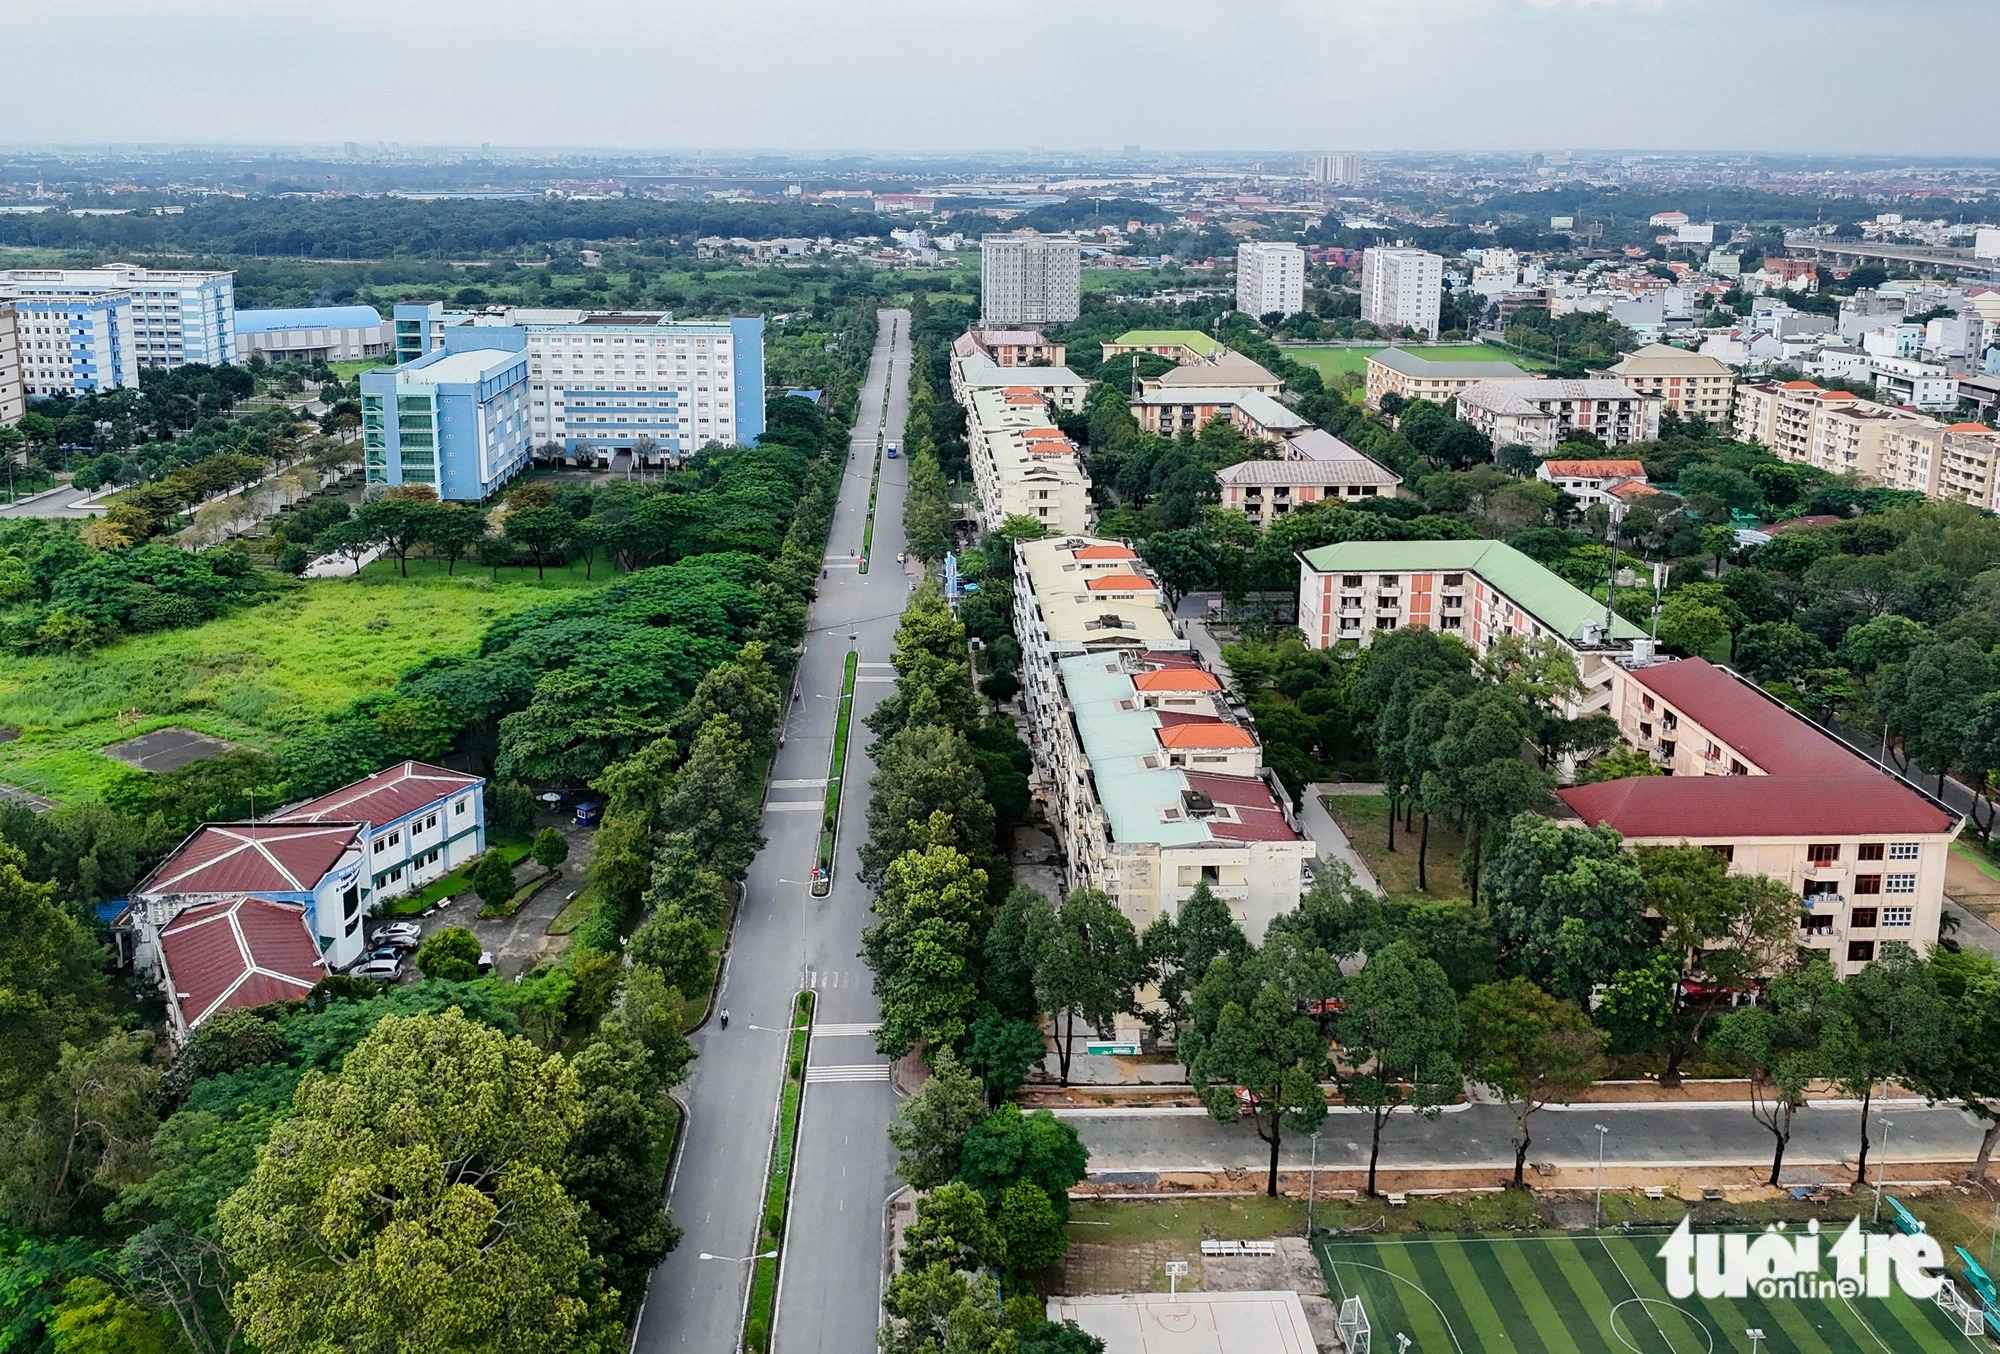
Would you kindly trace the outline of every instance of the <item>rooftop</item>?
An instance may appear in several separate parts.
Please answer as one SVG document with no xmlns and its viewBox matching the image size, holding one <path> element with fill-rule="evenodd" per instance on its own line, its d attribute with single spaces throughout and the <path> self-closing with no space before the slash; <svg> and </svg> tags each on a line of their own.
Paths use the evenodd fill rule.
<svg viewBox="0 0 2000 1354">
<path fill-rule="evenodd" d="M 1492 360 L 1444 361 L 1425 358 L 1397 347 L 1391 346 L 1370 355 L 1367 360 L 1408 376 L 1421 378 L 1495 380 L 1527 378 L 1529 374 L 1511 362 Z"/>
<path fill-rule="evenodd" d="M 1870 763 L 1796 713 L 1792 709 L 1728 669 L 1697 657 L 1629 670 L 1628 676 L 1678 713 L 1698 723 L 1737 751 L 1765 775 L 1843 776 L 1869 772 Z"/>
<path fill-rule="evenodd" d="M 1153 383 L 1162 387 L 1243 385 L 1248 386 L 1279 385 L 1279 378 L 1248 357 L 1232 350 L 1225 350 L 1207 364 L 1178 366 L 1156 378 Z"/>
<path fill-rule="evenodd" d="M 1350 457 L 1335 459 L 1293 460 L 1247 460 L 1224 467 L 1216 472 L 1217 481 L 1226 485 L 1368 485 L 1393 486 L 1401 483 L 1401 477 L 1366 456 L 1356 453 Z"/>
<path fill-rule="evenodd" d="M 397 369 L 397 384 L 410 386 L 456 384 L 475 384 L 499 375 L 513 364 L 526 365 L 526 352 L 492 349 L 477 349 L 454 353 L 441 353 Z"/>
<path fill-rule="evenodd" d="M 206 824 L 196 830 L 132 891 L 140 897 L 192 894 L 298 894 L 312 892 L 355 843 L 366 824 L 352 821 L 316 824 L 248 823 Z"/>
<path fill-rule="evenodd" d="M 1733 374 L 1733 369 L 1715 358 L 1665 344 L 1651 344 L 1639 349 L 1611 367 L 1610 371 L 1619 376 L 1724 376 Z"/>
<path fill-rule="evenodd" d="M 1643 464 L 1635 459 L 1584 459 L 1580 460 L 1551 460 L 1543 462 L 1542 466 L 1550 475 L 1579 478 L 1630 478 L 1643 479 L 1647 476 Z"/>
<path fill-rule="evenodd" d="M 1622 382 L 1613 380 L 1551 380 L 1527 378 L 1479 381 L 1458 394 L 1460 406 L 1471 404 L 1498 413 L 1537 412 L 1545 402 L 1595 400 L 1639 400 L 1656 398 L 1642 395 Z"/>
<path fill-rule="evenodd" d="M 235 328 L 240 335 L 297 329 L 340 329 L 377 327 L 383 323 L 382 317 L 371 307 L 363 305 L 235 311 Z"/>
<path fill-rule="evenodd" d="M 363 821 L 377 827 L 397 820 L 461 792 L 484 785 L 484 778 L 407 760 L 319 798 L 283 808 L 272 819 L 279 822 Z"/>
<path fill-rule="evenodd" d="M 160 934 L 163 986 L 184 1030 L 191 1030 L 220 1011 L 246 1009 L 305 997 L 325 973 L 316 939 L 309 930 L 304 907 L 258 898 L 240 898 L 230 901 L 194 907 L 180 913 Z"/>
<path fill-rule="evenodd" d="M 1313 427 L 1309 421 L 1267 394 L 1244 387 L 1193 387 L 1156 389 L 1144 392 L 1136 399 L 1141 406 L 1214 406 L 1236 408 L 1263 427 L 1280 435 Z"/>
<path fill-rule="evenodd" d="M 1157 641 L 1178 641 L 1171 622 L 1154 599 L 1096 596 L 1087 584 L 1098 577 L 1132 573 L 1135 556 L 1119 542 L 1094 537 L 1050 537 L 1016 546 L 1034 598 L 1052 642 L 1098 649 L 1139 646 Z"/>
<path fill-rule="evenodd" d="M 1308 460 L 1345 460 L 1364 455 L 1360 451 L 1336 436 L 1317 427 L 1310 427 L 1285 435 L 1286 455 L 1291 459 Z"/>
<path fill-rule="evenodd" d="M 1212 359 L 1223 350 L 1223 345 L 1213 338 L 1196 330 L 1133 330 L 1122 334 L 1109 341 L 1109 346 L 1151 348 L 1180 346 L 1186 348 L 1205 359 Z"/>
<path fill-rule="evenodd" d="M 1589 824 L 1608 824 L 1628 838 L 1699 841 L 1703 839 L 1784 838 L 1837 839 L 1847 837 L 1950 833 L 1958 821 L 1885 773 L 1866 771 L 1865 764 L 1854 758 L 1855 773 L 1842 776 L 1644 776 L 1559 789 L 1558 797 Z"/>
<path fill-rule="evenodd" d="M 1493 541 L 1353 542 L 1322 546 L 1301 556 L 1308 566 L 1319 572 L 1392 573 L 1461 570 L 1472 572 L 1502 592 L 1548 630 L 1573 642 L 1581 642 L 1585 623 L 1603 624 L 1605 605 L 1508 545 Z M 1644 638 L 1646 630 L 1620 616 L 1614 618 L 1612 636 L 1621 639 Z"/>
</svg>

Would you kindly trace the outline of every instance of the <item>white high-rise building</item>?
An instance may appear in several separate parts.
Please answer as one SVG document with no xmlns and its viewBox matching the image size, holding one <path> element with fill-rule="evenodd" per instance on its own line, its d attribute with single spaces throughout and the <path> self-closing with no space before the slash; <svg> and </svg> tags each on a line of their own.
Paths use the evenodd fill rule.
<svg viewBox="0 0 2000 1354">
<path fill-rule="evenodd" d="M 984 235 L 981 244 L 981 323 L 987 327 L 1064 323 L 1078 318 L 1080 304 L 1080 247 L 1076 241 L 1044 236 L 1031 230 L 1013 233 Z"/>
<path fill-rule="evenodd" d="M 1311 169 L 1311 180 L 1316 183 L 1338 186 L 1352 186 L 1360 181 L 1360 155 L 1351 153 L 1320 154 L 1314 159 Z"/>
<path fill-rule="evenodd" d="M 175 368 L 188 364 L 226 365 L 237 361 L 233 272 L 152 269 L 122 263 L 87 269 L 0 269 L 0 294 L 76 297 L 91 294 L 129 294 L 133 354 L 139 367 Z"/>
<path fill-rule="evenodd" d="M 1362 319 L 1393 331 L 1408 327 L 1425 332 L 1434 341 L 1439 335 L 1443 264 L 1441 256 L 1413 248 L 1372 247 L 1364 251 L 1361 284 Z"/>
<path fill-rule="evenodd" d="M 1291 315 L 1302 310 L 1305 279 L 1305 256 L 1301 246 L 1290 242 L 1245 242 L 1238 247 L 1236 309 L 1258 316 L 1269 314 Z"/>
</svg>

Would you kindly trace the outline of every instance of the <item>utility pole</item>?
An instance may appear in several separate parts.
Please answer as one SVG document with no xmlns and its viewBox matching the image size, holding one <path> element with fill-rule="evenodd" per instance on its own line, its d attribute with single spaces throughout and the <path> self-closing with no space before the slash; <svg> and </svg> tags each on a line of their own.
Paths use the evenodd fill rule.
<svg viewBox="0 0 2000 1354">
<path fill-rule="evenodd" d="M 1602 1212 L 1601 1208 L 1603 1168 L 1605 1145 L 1608 1134 L 1608 1128 L 1600 1123 L 1593 1126 L 1600 1136 L 1600 1140 L 1596 1176 L 1594 1215 L 1594 1226 L 1602 1228 Z"/>
</svg>

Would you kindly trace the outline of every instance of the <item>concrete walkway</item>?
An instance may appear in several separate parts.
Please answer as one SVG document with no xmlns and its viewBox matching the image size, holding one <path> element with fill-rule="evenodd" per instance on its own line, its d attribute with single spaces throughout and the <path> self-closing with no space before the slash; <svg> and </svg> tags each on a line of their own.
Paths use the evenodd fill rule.
<svg viewBox="0 0 2000 1354">
<path fill-rule="evenodd" d="M 1319 859 L 1337 861 L 1347 866 L 1358 884 L 1377 896 L 1384 896 L 1384 890 L 1365 862 L 1353 848 L 1342 829 L 1325 808 L 1320 796 L 1353 791 L 1349 787 L 1325 783 L 1307 784 L 1304 806 L 1300 816 L 1301 825 L 1315 844 Z M 1378 794 L 1382 787 L 1372 787 Z"/>
</svg>

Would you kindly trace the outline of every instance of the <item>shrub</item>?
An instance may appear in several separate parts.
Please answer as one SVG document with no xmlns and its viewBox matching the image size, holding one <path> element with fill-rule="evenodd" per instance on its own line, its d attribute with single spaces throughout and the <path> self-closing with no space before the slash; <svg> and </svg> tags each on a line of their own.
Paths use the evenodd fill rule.
<svg viewBox="0 0 2000 1354">
<path fill-rule="evenodd" d="M 533 840 L 531 854 L 534 860 L 545 869 L 553 869 L 567 859 L 569 848 L 567 840 L 557 828 L 552 826 L 543 829 Z"/>
<path fill-rule="evenodd" d="M 470 872 L 469 882 L 486 907 L 500 907 L 512 898 L 515 888 L 513 869 L 498 850 L 492 850 L 481 858 Z"/>
<path fill-rule="evenodd" d="M 460 982 L 470 981 L 478 976 L 478 963 L 482 950 L 481 942 L 472 931 L 464 927 L 454 926 L 444 928 L 425 938 L 417 952 L 415 964 L 427 979 Z"/>
</svg>

